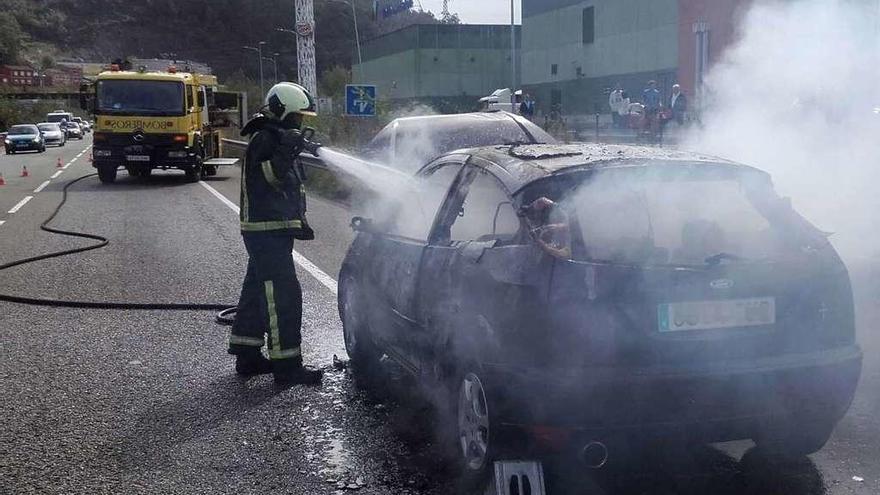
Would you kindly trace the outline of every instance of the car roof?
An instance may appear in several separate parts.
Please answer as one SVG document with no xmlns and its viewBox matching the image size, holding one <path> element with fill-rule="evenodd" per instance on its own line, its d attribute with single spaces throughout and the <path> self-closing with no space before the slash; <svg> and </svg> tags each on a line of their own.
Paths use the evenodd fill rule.
<svg viewBox="0 0 880 495">
<path fill-rule="evenodd" d="M 449 154 L 465 154 L 488 161 L 503 170 L 501 174 L 495 173 L 509 191 L 516 192 L 530 183 L 540 179 L 576 170 L 592 170 L 617 167 L 641 167 L 665 163 L 683 165 L 718 165 L 766 174 L 760 170 L 725 159 L 695 152 L 643 146 L 608 144 L 590 144 L 494 146 L 457 151 Z"/>
</svg>

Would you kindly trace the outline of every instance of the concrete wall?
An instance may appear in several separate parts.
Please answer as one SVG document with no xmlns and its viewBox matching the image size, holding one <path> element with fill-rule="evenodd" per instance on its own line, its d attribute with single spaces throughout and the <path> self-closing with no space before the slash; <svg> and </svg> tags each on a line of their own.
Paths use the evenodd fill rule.
<svg viewBox="0 0 880 495">
<path fill-rule="evenodd" d="M 678 0 L 589 0 L 534 14 L 523 19 L 523 83 L 527 85 L 541 84 L 585 78 L 591 78 L 662 70 L 676 67 L 678 62 Z M 585 45 L 582 38 L 583 9 L 592 5 L 595 9 L 595 42 Z M 544 0 L 523 0 L 524 12 L 535 11 L 535 7 L 527 8 L 527 4 L 541 4 Z M 552 64 L 557 64 L 558 72 L 555 76 L 550 73 Z M 577 76 L 578 67 L 582 72 L 582 76 Z"/>
<path fill-rule="evenodd" d="M 434 100 L 458 99 L 462 102 L 472 101 L 475 108 L 479 98 L 487 95 L 496 89 L 510 86 L 512 77 L 509 27 L 469 25 L 456 26 L 421 25 L 408 28 L 365 42 L 363 66 L 355 64 L 353 71 L 356 82 L 377 84 L 380 98 L 428 102 Z"/>
</svg>

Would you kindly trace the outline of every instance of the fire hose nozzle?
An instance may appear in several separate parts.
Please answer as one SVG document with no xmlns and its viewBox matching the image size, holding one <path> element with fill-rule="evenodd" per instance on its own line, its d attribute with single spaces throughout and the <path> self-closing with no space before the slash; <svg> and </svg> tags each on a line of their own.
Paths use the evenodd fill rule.
<svg viewBox="0 0 880 495">
<path fill-rule="evenodd" d="M 303 150 L 308 152 L 313 155 L 317 157 L 318 155 L 318 151 L 323 145 L 313 140 L 315 132 L 314 128 L 307 127 L 302 130 L 302 144 Z"/>
</svg>

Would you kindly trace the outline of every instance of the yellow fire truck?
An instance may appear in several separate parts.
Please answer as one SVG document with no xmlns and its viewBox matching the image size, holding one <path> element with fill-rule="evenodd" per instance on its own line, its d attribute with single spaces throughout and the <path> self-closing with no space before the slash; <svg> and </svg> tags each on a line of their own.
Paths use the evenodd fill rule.
<svg viewBox="0 0 880 495">
<path fill-rule="evenodd" d="M 221 158 L 221 130 L 228 127 L 241 126 L 246 120 L 247 97 L 242 93 L 220 91 L 216 76 L 177 71 L 172 65 L 166 72 L 121 70 L 114 64 L 110 70 L 100 73 L 93 84 L 83 88 L 82 105 L 93 112 L 95 116 L 93 163 L 103 183 L 115 182 L 118 168 L 124 167 L 131 176 L 148 177 L 153 169 L 182 169 L 190 182 L 197 182 L 204 176 L 216 175 L 218 166 L 234 164 L 235 160 Z"/>
</svg>

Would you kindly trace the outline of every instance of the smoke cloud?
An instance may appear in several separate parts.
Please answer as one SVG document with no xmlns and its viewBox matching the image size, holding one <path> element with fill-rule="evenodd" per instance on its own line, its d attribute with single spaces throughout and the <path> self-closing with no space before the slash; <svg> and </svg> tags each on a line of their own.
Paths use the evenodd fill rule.
<svg viewBox="0 0 880 495">
<path fill-rule="evenodd" d="M 779 194 L 792 197 L 794 207 L 824 231 L 834 232 L 831 240 L 848 261 L 880 255 L 877 214 L 880 209 L 880 194 L 876 194 L 880 170 L 880 97 L 877 88 L 880 72 L 880 6 L 875 0 L 805 0 L 797 1 L 757 1 L 742 19 L 739 41 L 732 46 L 708 76 L 702 127 L 686 139 L 685 146 L 753 165 L 772 173 Z"/>
</svg>

